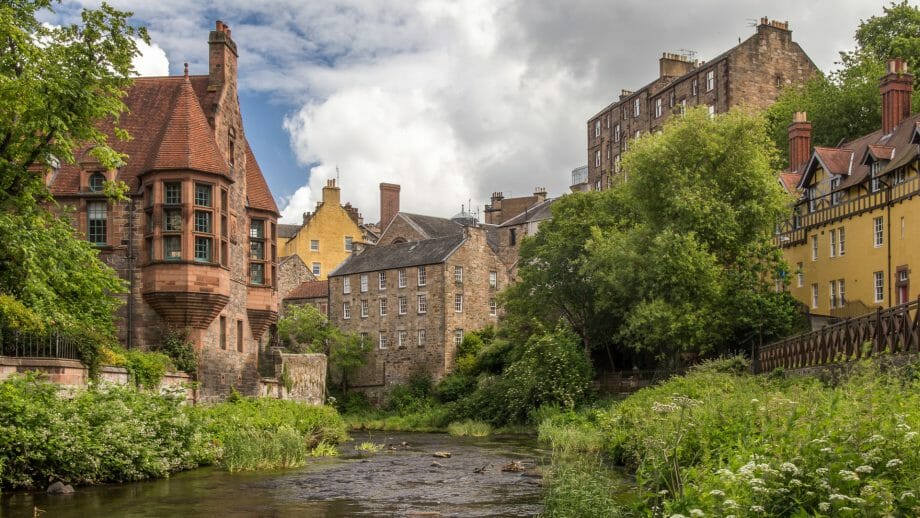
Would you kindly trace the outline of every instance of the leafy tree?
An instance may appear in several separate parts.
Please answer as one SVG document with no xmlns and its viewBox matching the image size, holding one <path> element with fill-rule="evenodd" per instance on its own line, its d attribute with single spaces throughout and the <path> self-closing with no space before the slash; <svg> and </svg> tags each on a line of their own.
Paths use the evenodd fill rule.
<svg viewBox="0 0 920 518">
<path fill-rule="evenodd" d="M 842 141 L 873 132 L 879 128 L 881 119 L 881 100 L 878 88 L 879 80 L 885 73 L 885 63 L 889 58 L 904 58 L 913 74 L 920 70 L 920 8 L 909 5 L 906 0 L 883 9 L 884 14 L 861 21 L 855 35 L 856 46 L 854 50 L 841 53 L 839 69 L 826 75 L 819 74 L 803 85 L 789 87 L 766 112 L 771 137 L 779 149 L 786 151 L 788 147 L 787 127 L 792 122 L 792 113 L 804 110 L 813 124 L 813 144 L 817 146 L 835 146 Z M 920 109 L 920 88 L 914 91 L 912 106 Z"/>
<path fill-rule="evenodd" d="M 134 37 L 147 41 L 146 31 L 128 25 L 129 13 L 118 11 L 103 3 L 99 8 L 82 10 L 81 23 L 57 27 L 39 21 L 59 2 L 48 0 L 24 0 L 0 4 L 0 234 L 0 292 L 11 297 L 45 325 L 65 329 L 68 333 L 100 335 L 102 340 L 114 340 L 114 312 L 119 303 L 112 295 L 124 290 L 114 271 L 100 261 L 96 250 L 76 235 L 65 213 L 56 207 L 47 190 L 42 173 L 47 168 L 74 161 L 74 150 L 88 147 L 102 165 L 112 168 L 122 164 L 123 157 L 108 146 L 100 125 L 105 122 L 119 138 L 128 138 L 116 123 L 125 107 L 121 99 L 131 80 L 133 58 L 137 53 Z M 109 184 L 106 189 L 116 201 L 124 194 L 124 187 Z M 0 306 L 0 321 L 12 326 L 8 303 Z M 89 344 L 84 359 L 96 356 L 96 346 Z"/>
</svg>

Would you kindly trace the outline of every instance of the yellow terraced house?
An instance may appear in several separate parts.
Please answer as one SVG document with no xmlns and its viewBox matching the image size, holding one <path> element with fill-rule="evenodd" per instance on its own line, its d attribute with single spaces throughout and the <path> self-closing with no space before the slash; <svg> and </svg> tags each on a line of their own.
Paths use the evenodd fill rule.
<svg viewBox="0 0 920 518">
<path fill-rule="evenodd" d="M 883 108 L 882 129 L 832 148 L 816 147 L 811 151 L 811 126 L 804 113 L 797 113 L 789 127 L 790 169 L 780 175 L 782 185 L 797 198 L 790 218 L 779 226 L 776 237 L 791 271 L 782 283 L 796 298 L 810 308 L 813 325 L 819 325 L 829 317 L 848 317 L 866 313 L 875 309 L 903 303 L 920 296 L 920 280 L 911 286 L 912 268 L 920 265 L 920 177 L 917 170 L 920 153 L 920 116 L 910 116 L 913 77 L 901 60 L 890 60 L 880 86 Z"/>
</svg>

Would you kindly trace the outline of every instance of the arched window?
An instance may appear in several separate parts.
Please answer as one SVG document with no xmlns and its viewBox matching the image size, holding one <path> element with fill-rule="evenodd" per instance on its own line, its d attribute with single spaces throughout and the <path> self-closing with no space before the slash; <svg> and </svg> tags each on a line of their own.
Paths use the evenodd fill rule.
<svg viewBox="0 0 920 518">
<path fill-rule="evenodd" d="M 97 172 L 91 174 L 89 178 L 88 186 L 90 191 L 95 192 L 100 192 L 104 189 L 105 176 L 101 173 Z"/>
</svg>

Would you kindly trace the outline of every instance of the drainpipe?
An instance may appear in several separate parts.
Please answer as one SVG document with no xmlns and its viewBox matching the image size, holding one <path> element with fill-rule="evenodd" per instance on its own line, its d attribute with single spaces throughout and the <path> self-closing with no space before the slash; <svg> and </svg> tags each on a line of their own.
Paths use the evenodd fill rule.
<svg viewBox="0 0 920 518">
<path fill-rule="evenodd" d="M 891 274 L 892 258 L 891 250 L 893 238 L 891 231 L 891 192 L 892 186 L 889 185 L 886 191 L 886 209 L 887 231 L 887 269 L 886 276 L 888 280 L 888 295 L 889 307 L 894 306 L 894 301 L 892 297 L 892 278 Z"/>
<path fill-rule="evenodd" d="M 127 325 L 126 348 L 131 349 L 133 345 L 134 321 L 134 294 L 135 260 L 134 239 L 136 210 L 135 200 L 132 196 L 128 204 L 128 221 L 129 225 L 128 234 L 127 265 L 129 292 L 127 302 Z"/>
</svg>

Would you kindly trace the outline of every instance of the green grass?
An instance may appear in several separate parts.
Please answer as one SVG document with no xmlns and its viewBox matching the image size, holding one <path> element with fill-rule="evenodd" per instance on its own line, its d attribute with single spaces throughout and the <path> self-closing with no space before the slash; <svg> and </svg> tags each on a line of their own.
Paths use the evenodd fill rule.
<svg viewBox="0 0 920 518">
<path fill-rule="evenodd" d="M 359 452 L 370 453 L 376 453 L 382 451 L 385 445 L 371 442 L 363 442 L 355 447 L 355 450 Z"/>
<path fill-rule="evenodd" d="M 453 436 L 485 437 L 491 435 L 493 432 L 492 426 L 482 421 L 468 420 L 451 423 L 448 426 L 448 433 Z"/>
</svg>

